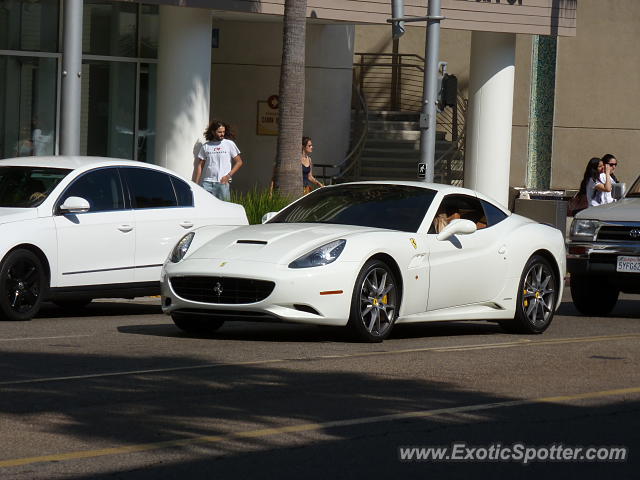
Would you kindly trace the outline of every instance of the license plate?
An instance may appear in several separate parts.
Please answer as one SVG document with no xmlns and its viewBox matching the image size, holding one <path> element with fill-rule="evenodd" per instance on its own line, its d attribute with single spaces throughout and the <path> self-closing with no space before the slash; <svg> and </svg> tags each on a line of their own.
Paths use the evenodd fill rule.
<svg viewBox="0 0 640 480">
<path fill-rule="evenodd" d="M 617 256 L 617 266 L 616 270 L 619 272 L 625 272 L 640 273 L 640 257 L 626 256 Z"/>
</svg>

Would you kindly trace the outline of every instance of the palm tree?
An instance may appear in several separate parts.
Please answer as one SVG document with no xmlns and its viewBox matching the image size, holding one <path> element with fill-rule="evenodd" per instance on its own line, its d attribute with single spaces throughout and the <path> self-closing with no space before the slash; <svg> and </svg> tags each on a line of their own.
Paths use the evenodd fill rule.
<svg viewBox="0 0 640 480">
<path fill-rule="evenodd" d="M 302 193 L 302 178 L 300 162 L 301 150 L 301 139 L 303 135 L 304 106 L 305 92 L 305 54 L 306 14 L 307 0 L 285 0 L 284 13 L 283 48 L 279 90 L 279 132 L 277 144 L 277 152 L 274 173 L 274 186 L 283 195 L 293 198 L 298 198 Z"/>
</svg>

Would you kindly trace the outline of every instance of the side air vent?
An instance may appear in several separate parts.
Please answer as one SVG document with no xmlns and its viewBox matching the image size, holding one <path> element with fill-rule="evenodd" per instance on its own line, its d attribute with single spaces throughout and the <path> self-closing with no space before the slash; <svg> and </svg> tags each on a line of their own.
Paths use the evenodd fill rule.
<svg viewBox="0 0 640 480">
<path fill-rule="evenodd" d="M 237 242 L 235 243 L 242 244 L 247 244 L 266 245 L 267 243 L 267 241 L 255 240 L 237 240 Z"/>
</svg>

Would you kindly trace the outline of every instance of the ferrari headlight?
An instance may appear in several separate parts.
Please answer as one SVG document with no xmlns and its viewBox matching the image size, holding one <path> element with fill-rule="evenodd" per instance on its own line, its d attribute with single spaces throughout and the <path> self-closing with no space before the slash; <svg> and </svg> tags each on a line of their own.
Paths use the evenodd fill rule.
<svg viewBox="0 0 640 480">
<path fill-rule="evenodd" d="M 592 240 L 595 238 L 596 232 L 600 224 L 600 222 L 596 220 L 578 219 L 574 219 L 571 226 L 570 235 L 573 239 L 580 240 Z"/>
<path fill-rule="evenodd" d="M 189 232 L 181 238 L 174 248 L 170 256 L 170 261 L 174 263 L 178 263 L 183 259 L 187 252 L 190 246 L 195 235 L 195 232 Z"/>
<path fill-rule="evenodd" d="M 326 244 L 300 257 L 289 264 L 289 268 L 305 268 L 326 265 L 336 260 L 342 252 L 346 244 L 346 240 L 341 239 Z"/>
</svg>

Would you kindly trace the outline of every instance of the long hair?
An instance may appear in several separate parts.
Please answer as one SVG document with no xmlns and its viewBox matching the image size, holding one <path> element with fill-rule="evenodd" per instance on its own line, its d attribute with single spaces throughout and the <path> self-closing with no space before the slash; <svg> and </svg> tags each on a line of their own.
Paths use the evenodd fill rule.
<svg viewBox="0 0 640 480">
<path fill-rule="evenodd" d="M 207 127 L 204 132 L 204 135 L 207 141 L 211 141 L 215 139 L 215 137 L 214 133 L 217 129 L 221 127 L 225 127 L 225 132 L 228 130 L 226 124 L 220 121 L 216 120 L 212 120 Z M 225 134 L 225 139 L 226 137 L 226 132 Z"/>
<path fill-rule="evenodd" d="M 598 165 L 602 160 L 598 157 L 592 157 L 587 164 L 584 173 L 582 181 L 580 185 L 579 193 L 586 194 L 586 186 L 590 179 L 591 180 L 596 181 L 599 174 L 598 169 Z"/>
<path fill-rule="evenodd" d="M 311 137 L 305 136 L 303 136 L 302 139 L 302 152 L 304 152 L 304 150 L 308 142 L 311 141 Z"/>
</svg>

